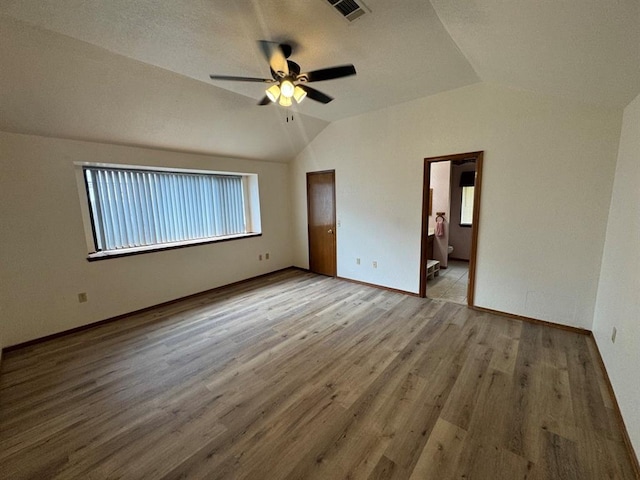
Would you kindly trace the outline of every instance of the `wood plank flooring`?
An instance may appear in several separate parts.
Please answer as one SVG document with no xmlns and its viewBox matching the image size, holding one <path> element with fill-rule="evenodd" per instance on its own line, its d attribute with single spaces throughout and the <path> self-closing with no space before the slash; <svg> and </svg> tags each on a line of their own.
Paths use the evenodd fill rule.
<svg viewBox="0 0 640 480">
<path fill-rule="evenodd" d="M 0 479 L 348 479 L 634 479 L 633 470 L 588 336 L 473 311 L 457 304 L 412 297 L 294 270 L 287 270 L 232 287 L 228 287 L 83 331 L 5 353 L 0 378 Z"/>
</svg>

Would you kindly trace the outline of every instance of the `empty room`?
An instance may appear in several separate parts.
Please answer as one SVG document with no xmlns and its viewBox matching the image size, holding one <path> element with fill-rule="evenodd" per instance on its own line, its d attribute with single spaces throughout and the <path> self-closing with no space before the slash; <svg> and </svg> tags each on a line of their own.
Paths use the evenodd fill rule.
<svg viewBox="0 0 640 480">
<path fill-rule="evenodd" d="M 640 1 L 579 0 L 552 2 L 476 0 L 266 0 L 138 1 L 7 0 L 0 3 L 0 479 L 581 479 L 640 479 L 640 105 Z"/>
</svg>

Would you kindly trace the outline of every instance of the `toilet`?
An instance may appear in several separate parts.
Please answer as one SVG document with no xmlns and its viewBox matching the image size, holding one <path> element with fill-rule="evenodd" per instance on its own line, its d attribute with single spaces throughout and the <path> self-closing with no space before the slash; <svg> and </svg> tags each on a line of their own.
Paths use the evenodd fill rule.
<svg viewBox="0 0 640 480">
<path fill-rule="evenodd" d="M 453 251 L 453 246 L 449 245 L 448 246 L 447 252 L 449 256 Z"/>
</svg>

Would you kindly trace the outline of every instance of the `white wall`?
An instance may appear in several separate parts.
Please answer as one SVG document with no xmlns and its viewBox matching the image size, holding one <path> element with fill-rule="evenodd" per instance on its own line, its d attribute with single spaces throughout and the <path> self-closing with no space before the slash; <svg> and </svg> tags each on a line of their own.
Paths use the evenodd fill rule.
<svg viewBox="0 0 640 480">
<path fill-rule="evenodd" d="M 593 326 L 593 332 L 602 355 L 636 453 L 640 455 L 640 378 L 638 372 L 640 361 L 640 133 L 640 95 L 625 110 L 613 191 L 606 234 L 605 244 Z M 611 337 L 613 327 L 617 328 L 616 342 L 612 344 Z"/>
<path fill-rule="evenodd" d="M 581 105 L 550 97 L 484 84 L 478 84 L 335 122 L 322 131 L 296 159 L 292 166 L 294 222 L 295 265 L 307 267 L 305 171 L 336 169 L 338 233 L 338 272 L 340 276 L 413 292 L 418 292 L 423 168 L 424 157 L 485 150 L 479 236 L 475 305 L 589 329 L 591 327 L 621 122 L 621 111 Z M 371 268 L 371 260 L 378 260 L 378 269 Z M 354 262 L 357 256 L 364 260 L 359 266 Z"/>
<path fill-rule="evenodd" d="M 0 133 L 0 284 L 0 337 L 4 347 L 118 315 L 286 267 L 292 265 L 288 165 L 284 163 L 252 161 L 14 134 Z M 87 251 L 73 161 L 117 163 L 258 173 L 263 236 L 92 262 L 86 261 Z M 77 298 L 79 292 L 88 292 L 88 303 L 79 304 Z M 271 253 L 270 261 L 258 261 L 258 253 Z"/>
</svg>

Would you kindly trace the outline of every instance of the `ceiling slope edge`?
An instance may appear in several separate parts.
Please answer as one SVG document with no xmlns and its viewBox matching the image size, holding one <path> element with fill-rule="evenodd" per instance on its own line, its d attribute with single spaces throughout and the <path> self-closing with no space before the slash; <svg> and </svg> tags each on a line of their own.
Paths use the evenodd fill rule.
<svg viewBox="0 0 640 480">
<path fill-rule="evenodd" d="M 272 106 L 258 107 L 254 99 L 142 62 L 109 51 L 97 46 L 0 14 L 0 62 L 3 66 L 3 74 L 0 78 L 0 130 L 11 132 L 151 148 L 269 161 L 290 161 L 327 125 L 327 121 Z"/>
</svg>

